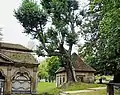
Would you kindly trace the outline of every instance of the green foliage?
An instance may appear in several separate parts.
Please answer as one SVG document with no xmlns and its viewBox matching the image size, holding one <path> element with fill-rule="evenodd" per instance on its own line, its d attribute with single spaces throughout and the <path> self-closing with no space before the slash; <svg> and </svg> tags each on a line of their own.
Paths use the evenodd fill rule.
<svg viewBox="0 0 120 95">
<path fill-rule="evenodd" d="M 49 79 L 53 81 L 54 79 L 55 81 L 55 75 L 56 77 L 55 72 L 59 69 L 60 65 L 60 61 L 58 57 L 54 56 L 50 57 L 47 61 L 48 64 L 47 67 L 48 70 L 47 71 L 49 75 Z"/>
<path fill-rule="evenodd" d="M 48 74 L 47 69 L 48 71 L 47 66 L 48 65 L 46 61 L 43 61 L 43 63 L 42 61 L 38 67 L 38 73 L 39 71 L 38 76 L 40 79 L 44 79 L 48 78 Z"/>
<path fill-rule="evenodd" d="M 60 65 L 60 61 L 58 57 L 54 56 L 47 58 L 45 61 L 41 62 L 38 68 L 39 76 L 41 79 L 46 79 L 46 78 L 50 80 L 48 81 L 54 81 L 55 79 L 55 72 L 59 69 Z"/>
<path fill-rule="evenodd" d="M 120 70 L 120 52 L 119 48 L 120 42 L 120 32 L 119 34 L 120 28 L 120 13 L 120 4 L 119 0 L 91 0 L 91 5 L 90 9 L 91 13 L 90 14 L 94 17 L 93 19 L 92 17 L 91 22 L 93 26 L 94 24 L 97 25 L 92 27 L 91 24 L 85 24 L 84 26 L 87 27 L 85 26 L 91 27 L 86 29 L 90 30 L 91 28 L 91 32 L 89 31 L 83 31 L 85 36 L 87 36 L 88 39 L 85 39 L 86 41 L 85 45 L 80 49 L 80 52 L 84 53 L 86 59 L 99 73 L 110 74 L 114 74 L 119 72 Z M 95 19 L 94 18 L 100 18 L 99 20 Z M 99 15 L 94 15 L 97 14 Z M 93 31 L 96 30 L 98 31 Z M 91 36 L 92 35 L 94 36 Z"/>
<path fill-rule="evenodd" d="M 37 30 L 38 32 L 38 29 L 41 29 L 38 27 L 44 27 L 46 23 L 47 19 L 46 14 L 45 16 L 45 12 L 42 11 L 44 10 L 41 10 L 39 5 L 37 5 L 37 2 L 33 2 L 32 0 L 23 0 L 22 4 L 19 8 L 19 9 L 14 11 L 15 15 L 15 16 L 19 21 L 25 29 L 25 33 L 31 34 L 32 32 L 33 36 Z"/>
<path fill-rule="evenodd" d="M 59 50 L 60 53 L 59 46 L 61 45 L 59 44 L 63 44 L 66 42 L 69 47 L 72 46 L 69 44 L 76 44 L 77 39 L 77 35 L 74 29 L 76 20 L 78 20 L 79 17 L 76 14 L 76 18 L 73 14 L 74 11 L 73 10 L 77 9 L 77 1 L 73 2 L 68 2 L 65 0 L 47 0 L 49 1 L 43 0 L 41 1 L 42 9 L 40 7 L 37 3 L 31 0 L 23 0 L 22 4 L 21 5 L 18 9 L 13 12 L 15 12 L 15 16 L 19 21 L 25 29 L 24 33 L 32 34 L 33 37 L 39 40 L 40 44 L 37 52 L 39 56 L 42 55 L 46 55 L 43 53 L 47 52 L 49 56 L 54 55 L 58 55 L 58 52 L 56 54 L 56 50 Z M 46 32 L 45 30 L 45 25 L 46 25 L 48 20 L 51 20 L 52 25 L 51 25 L 49 29 L 48 27 Z M 69 25 L 70 27 L 72 23 L 72 25 L 71 29 L 70 29 Z M 50 13 L 47 12 L 50 11 Z M 70 22 L 71 24 L 69 24 Z M 70 49 L 69 51 L 71 51 Z"/>
<path fill-rule="evenodd" d="M 39 56 L 59 56 L 59 57 L 63 62 L 62 61 L 63 66 L 68 65 L 69 67 L 73 66 L 71 64 L 71 53 L 73 45 L 77 43 L 78 38 L 78 34 L 75 30 L 76 27 L 80 27 L 80 24 L 82 23 L 77 23 L 82 21 L 82 20 L 80 12 L 82 10 L 78 10 L 78 2 L 75 0 L 74 1 L 70 0 L 41 0 L 40 5 L 36 4 L 38 3 L 31 0 L 23 0 L 23 1 L 19 8 L 14 12 L 16 17 L 24 28 L 25 30 L 24 32 L 28 34 L 30 34 L 36 39 L 39 41 L 39 45 L 37 51 L 36 51 Z M 63 46 L 68 46 L 68 49 L 67 49 Z M 71 76 L 73 75 L 67 74 Z M 74 78 L 70 78 L 73 79 L 74 81 Z M 48 26 L 49 23 L 49 28 Z M 71 69 L 70 71 L 72 71 Z"/>
</svg>

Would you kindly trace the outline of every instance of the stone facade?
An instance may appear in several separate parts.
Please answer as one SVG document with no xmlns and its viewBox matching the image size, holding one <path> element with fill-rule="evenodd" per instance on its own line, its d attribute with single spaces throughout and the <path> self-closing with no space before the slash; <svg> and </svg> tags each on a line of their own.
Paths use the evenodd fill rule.
<svg viewBox="0 0 120 95">
<path fill-rule="evenodd" d="M 66 83 L 67 79 L 67 76 L 65 72 L 57 74 L 56 75 L 56 87 L 58 87 L 65 83 Z"/>
<path fill-rule="evenodd" d="M 75 61 L 74 68 L 73 66 L 74 70 L 73 71 L 77 82 L 94 83 L 95 78 L 94 77 L 95 70 L 91 67 L 83 62 L 81 58 L 76 54 L 73 54 L 74 57 L 73 57 Z M 60 67 L 56 72 L 56 86 L 59 87 L 63 85 L 65 82 L 66 84 L 67 79 L 67 75 L 65 71 L 64 67 Z"/>
<path fill-rule="evenodd" d="M 37 61 L 34 61 L 34 64 L 33 62 L 34 58 L 31 53 L 32 51 L 28 49 L 23 46 L 19 45 L 19 48 L 18 46 L 17 48 L 18 44 L 14 44 L 6 43 L 0 43 L 0 48 L 1 46 L 0 53 L 0 95 L 4 95 L 19 94 L 23 94 L 21 93 L 25 94 L 26 93 L 30 95 L 32 94 L 36 94 L 37 77 L 37 68 L 38 64 Z M 19 53 L 23 53 L 22 58 L 21 58 L 22 60 L 20 60 L 21 55 L 20 57 Z M 29 54 L 28 58 L 27 56 L 23 56 L 25 54 L 27 54 L 25 53 Z M 30 59 L 32 63 L 28 63 L 30 62 Z M 26 60 L 24 62 L 23 58 L 24 59 Z M 17 56 L 14 55 L 17 54 Z M 13 44 L 13 47 L 11 47 L 12 46 Z M 29 62 L 26 61 L 28 60 Z M 10 47 L 9 46 L 10 44 Z"/>
<path fill-rule="evenodd" d="M 76 72 L 75 75 L 76 73 L 76 78 L 78 82 L 83 82 L 90 83 L 94 83 L 95 78 L 94 77 L 94 72 Z"/>
<path fill-rule="evenodd" d="M 94 72 L 75 72 L 77 82 L 91 83 L 94 83 L 95 78 L 94 77 Z M 56 74 L 56 87 L 60 87 L 61 86 L 65 83 L 66 83 L 67 79 L 67 76 L 65 72 L 60 73 Z"/>
</svg>

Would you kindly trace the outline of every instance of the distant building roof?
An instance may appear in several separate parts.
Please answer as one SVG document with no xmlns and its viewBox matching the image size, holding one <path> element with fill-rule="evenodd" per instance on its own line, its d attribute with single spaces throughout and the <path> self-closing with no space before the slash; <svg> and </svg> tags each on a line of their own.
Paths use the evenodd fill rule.
<svg viewBox="0 0 120 95">
<path fill-rule="evenodd" d="M 21 45 L 17 44 L 5 43 L 1 43 L 0 41 L 0 62 L 7 62 L 5 63 L 9 62 L 9 63 L 13 62 L 14 64 L 14 62 L 19 63 L 23 63 L 34 64 L 38 64 L 38 62 L 37 61 L 31 53 L 32 53 L 32 50 L 29 49 Z"/>
<path fill-rule="evenodd" d="M 86 72 L 93 72 L 97 71 L 90 66 L 84 63 L 82 59 L 75 53 L 73 53 L 72 56 L 72 58 L 74 62 L 73 66 L 76 72 L 81 72 L 79 71 L 83 72 L 81 71 Z M 60 67 L 56 72 L 56 73 L 65 72 L 65 68 L 64 67 Z"/>
</svg>

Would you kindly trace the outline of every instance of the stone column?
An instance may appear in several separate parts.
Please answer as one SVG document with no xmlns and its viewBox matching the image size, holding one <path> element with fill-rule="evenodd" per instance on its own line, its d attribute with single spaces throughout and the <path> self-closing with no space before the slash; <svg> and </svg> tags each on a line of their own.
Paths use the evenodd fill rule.
<svg viewBox="0 0 120 95">
<path fill-rule="evenodd" d="M 7 75 L 6 79 L 7 77 L 6 82 L 6 91 L 5 95 L 11 95 L 12 86 L 11 88 L 12 84 L 11 79 L 11 71 L 12 67 L 10 66 L 8 66 L 7 71 Z"/>
<path fill-rule="evenodd" d="M 37 67 L 34 67 L 33 70 L 33 74 L 32 87 L 32 95 L 36 95 L 36 91 L 37 81 L 37 74 L 36 76 L 37 72 Z"/>
</svg>

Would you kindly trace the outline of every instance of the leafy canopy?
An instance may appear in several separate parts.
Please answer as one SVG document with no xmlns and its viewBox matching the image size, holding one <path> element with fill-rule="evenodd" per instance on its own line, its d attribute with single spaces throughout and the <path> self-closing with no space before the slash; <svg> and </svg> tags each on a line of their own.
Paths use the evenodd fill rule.
<svg viewBox="0 0 120 95">
<path fill-rule="evenodd" d="M 41 62 L 38 68 L 39 76 L 40 78 L 44 79 L 45 78 L 49 78 L 51 80 L 55 80 L 55 72 L 59 69 L 60 65 L 60 59 L 59 61 L 58 57 L 54 56 L 47 58 L 45 61 Z"/>
<path fill-rule="evenodd" d="M 78 8 L 78 2 L 74 0 L 75 1 L 69 0 L 71 1 L 63 0 L 41 0 L 41 5 L 37 4 L 37 2 L 30 0 L 23 0 L 23 1 L 20 7 L 16 10 L 15 11 L 15 16 L 19 21 L 21 23 L 25 30 L 24 32 L 28 34 L 32 34 L 32 36 L 36 39 L 38 39 L 40 43 L 39 42 L 38 52 L 39 56 L 42 55 L 50 55 L 48 56 L 55 55 L 61 55 L 61 53 L 60 48 L 65 46 L 66 44 L 69 48 L 68 50 L 71 54 L 72 48 L 72 46 L 77 43 L 78 36 L 77 38 L 78 33 L 76 32 L 75 31 L 75 27 L 80 25 L 81 20 L 80 17 L 80 12 L 77 13 L 75 12 Z M 47 22 L 51 21 L 50 22 L 50 23 Z M 49 28 L 48 26 L 49 23 Z"/>
<path fill-rule="evenodd" d="M 120 4 L 119 0 L 91 0 L 90 7 L 91 16 L 95 17 L 91 19 L 89 26 L 88 24 L 84 24 L 87 26 L 87 25 L 91 28 L 87 28 L 88 30 L 91 29 L 91 33 L 90 31 L 83 31 L 85 36 L 88 35 L 86 36 L 90 39 L 87 39 L 85 44 L 83 48 L 82 46 L 83 53 L 85 54 L 86 60 L 90 62 L 92 66 L 94 66 L 99 72 L 104 73 L 108 73 L 114 74 L 120 71 L 120 58 L 119 53 L 120 55 L 120 48 L 119 50 L 120 44 L 120 38 L 119 40 L 120 35 L 119 30 L 120 32 L 120 18 L 119 20 L 120 14 Z M 101 18 L 97 20 L 94 18 Z M 92 37 L 90 36 L 93 35 Z M 97 14 L 99 15 L 96 15 Z M 99 27 L 96 27 L 97 26 Z"/>
<path fill-rule="evenodd" d="M 71 72 L 67 72 L 70 74 L 67 74 L 69 78 L 67 78 L 71 81 L 75 80 L 73 74 L 72 68 L 71 53 L 74 44 L 75 45 L 76 45 L 78 40 L 78 33 L 75 28 L 78 27 L 80 27 L 82 22 L 82 12 L 83 11 L 79 10 L 78 2 L 75 0 L 41 0 L 40 4 L 37 3 L 37 2 L 30 0 L 23 0 L 23 1 L 20 7 L 16 10 L 15 11 L 15 16 L 19 21 L 24 28 L 25 30 L 24 32 L 33 36 L 33 38 L 38 40 L 39 42 L 39 44 L 36 53 L 40 56 L 58 56 L 61 60 L 62 66 L 63 66 L 69 70 Z"/>
</svg>

